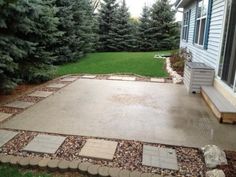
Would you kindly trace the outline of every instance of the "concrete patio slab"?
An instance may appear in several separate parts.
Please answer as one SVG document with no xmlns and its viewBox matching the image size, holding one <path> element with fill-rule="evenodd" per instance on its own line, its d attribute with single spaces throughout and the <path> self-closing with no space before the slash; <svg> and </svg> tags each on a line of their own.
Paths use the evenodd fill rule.
<svg viewBox="0 0 236 177">
<path fill-rule="evenodd" d="M 0 130 L 0 147 L 1 147 L 17 135 L 19 133 L 15 132 L 6 130 Z"/>
<path fill-rule="evenodd" d="M 144 145 L 143 148 L 143 155 L 142 164 L 146 166 L 158 167 L 161 168 L 165 169 L 178 170 L 178 166 L 176 152 L 174 149 L 167 148 L 155 147 L 147 145 Z"/>
<path fill-rule="evenodd" d="M 110 141 L 95 139 L 88 139 L 85 144 L 81 150 L 79 154 L 79 156 L 86 157 L 94 158 L 98 159 L 107 160 L 112 160 L 114 156 L 118 143 L 114 141 Z"/>
<path fill-rule="evenodd" d="M 66 138 L 61 136 L 43 135 L 38 135 L 22 150 L 26 151 L 42 153 L 47 153 L 51 154 L 55 153 L 64 141 L 65 139 Z"/>
<path fill-rule="evenodd" d="M 38 97 L 43 97 L 44 98 L 50 96 L 52 93 L 53 95 L 53 92 L 45 91 L 36 91 L 32 93 L 27 96 Z"/>
<path fill-rule="evenodd" d="M 12 114 L 11 114 L 0 112 L 0 122 L 1 122 L 8 118 L 12 116 Z"/>
<path fill-rule="evenodd" d="M 236 130 L 235 125 L 219 124 L 203 100 L 199 95 L 189 95 L 183 85 L 177 85 L 165 83 L 139 82 L 104 80 L 78 79 L 78 80 L 56 92 L 53 96 L 48 97 L 35 105 L 2 124 L 2 127 L 44 132 L 100 137 L 124 139 L 135 140 L 158 143 L 189 146 L 194 147 L 201 147 L 207 144 L 214 144 L 224 149 L 232 150 L 236 150 Z"/>
<path fill-rule="evenodd" d="M 18 108 L 24 109 L 29 107 L 35 104 L 32 102 L 19 101 L 15 101 L 13 102 L 12 102 L 8 104 L 4 105 L 5 106 L 7 107 Z"/>
<path fill-rule="evenodd" d="M 66 84 L 58 83 L 53 83 L 48 85 L 47 86 L 47 87 L 52 88 L 64 88 L 62 87 L 66 86 Z"/>
</svg>

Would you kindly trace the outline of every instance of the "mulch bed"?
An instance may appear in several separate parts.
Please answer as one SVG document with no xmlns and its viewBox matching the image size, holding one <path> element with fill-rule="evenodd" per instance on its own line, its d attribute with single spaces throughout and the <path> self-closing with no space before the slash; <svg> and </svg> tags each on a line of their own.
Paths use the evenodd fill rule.
<svg viewBox="0 0 236 177">
<path fill-rule="evenodd" d="M 20 97 L 18 100 L 21 101 L 30 102 L 37 103 L 44 99 L 45 98 L 39 97 L 25 96 Z"/>
<path fill-rule="evenodd" d="M 90 162 L 95 164 L 104 165 L 110 167 L 117 167 L 122 169 L 133 170 L 131 171 L 137 170 L 141 172 L 158 173 L 156 174 L 179 176 L 204 176 L 206 170 L 202 154 L 200 150 L 195 148 L 182 147 L 157 144 L 138 142 L 140 141 L 115 140 L 119 143 L 113 161 L 99 160 L 79 157 L 79 153 L 86 141 L 90 137 L 78 136 L 65 136 L 67 137 L 65 141 L 55 154 L 46 154 L 34 153 L 22 151 L 23 147 L 27 145 L 38 133 L 37 132 L 21 131 L 19 135 L 18 135 L 2 147 L 0 150 L 1 153 L 6 153 L 12 155 L 16 155 L 28 157 L 29 156 L 46 157 L 63 159 L 68 160 L 79 160 L 85 162 Z M 144 144 L 148 145 L 172 148 L 176 150 L 179 167 L 178 171 L 149 167 L 142 165 L 142 148 Z M 114 140 L 104 138 L 107 140 Z"/>
</svg>

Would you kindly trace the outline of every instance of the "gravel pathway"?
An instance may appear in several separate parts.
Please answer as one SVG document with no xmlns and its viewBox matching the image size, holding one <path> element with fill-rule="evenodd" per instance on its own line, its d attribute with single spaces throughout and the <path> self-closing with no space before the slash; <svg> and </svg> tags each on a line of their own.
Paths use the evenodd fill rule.
<svg viewBox="0 0 236 177">
<path fill-rule="evenodd" d="M 15 155 L 27 157 L 29 156 L 40 157 L 46 157 L 62 159 L 69 160 L 79 160 L 85 162 L 89 162 L 100 165 L 104 165 L 108 167 L 117 167 L 123 169 L 134 171 L 135 170 L 142 172 L 155 173 L 164 175 L 183 176 L 204 176 L 206 170 L 202 154 L 198 149 L 194 148 L 171 146 L 157 144 L 145 143 L 136 141 L 118 140 L 114 140 L 118 142 L 118 147 L 115 154 L 114 159 L 111 161 L 88 159 L 90 158 L 83 158 L 79 157 L 79 153 L 87 139 L 92 137 L 74 136 L 67 136 L 65 141 L 55 154 L 44 154 L 34 153 L 22 151 L 23 147 L 25 147 L 38 133 L 36 132 L 20 131 L 20 133 L 1 148 L 0 149 L 0 153 L 6 153 L 10 155 Z M 179 169 L 178 171 L 149 167 L 142 165 L 142 149 L 143 145 L 148 145 L 164 147 L 172 148 L 176 150 L 177 154 Z M 105 139 L 106 140 L 112 140 L 110 139 Z"/>
</svg>

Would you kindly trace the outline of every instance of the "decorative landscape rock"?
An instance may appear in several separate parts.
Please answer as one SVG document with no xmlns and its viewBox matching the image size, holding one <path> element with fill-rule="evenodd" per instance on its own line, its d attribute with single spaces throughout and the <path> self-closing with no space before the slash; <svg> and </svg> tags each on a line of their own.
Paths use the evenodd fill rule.
<svg viewBox="0 0 236 177">
<path fill-rule="evenodd" d="M 6 143 L 16 136 L 18 133 L 16 132 L 5 130 L 0 130 L 0 147 L 1 147 Z"/>
<path fill-rule="evenodd" d="M 183 77 L 177 73 L 177 72 L 172 69 L 170 59 L 168 58 L 166 58 L 166 69 L 169 74 L 173 77 L 173 83 L 175 84 L 179 84 L 183 83 Z"/>
<path fill-rule="evenodd" d="M 146 166 L 158 167 L 161 168 L 165 169 L 178 170 L 177 158 L 176 153 L 174 149 L 157 147 L 146 145 L 144 145 L 143 148 L 143 155 L 142 164 Z"/>
<path fill-rule="evenodd" d="M 225 177 L 225 175 L 223 171 L 222 170 L 214 169 L 216 170 L 209 171 L 206 173 L 206 177 Z"/>
<path fill-rule="evenodd" d="M 226 155 L 224 151 L 223 151 L 218 147 L 214 145 L 206 145 L 206 146 L 202 148 L 202 150 L 204 154 L 206 166 L 209 168 L 214 168 L 218 166 L 219 165 L 226 165 L 227 163 Z"/>
<path fill-rule="evenodd" d="M 35 104 L 32 102 L 17 101 L 13 101 L 15 102 L 12 102 L 8 104 L 4 105 L 4 106 L 8 107 L 15 108 L 25 109 Z"/>
<path fill-rule="evenodd" d="M 86 157 L 94 158 L 99 159 L 112 160 L 114 156 L 117 146 L 118 143 L 114 141 L 108 141 L 96 139 L 88 139 L 85 144 L 81 150 L 79 154 L 79 156 Z"/>
<path fill-rule="evenodd" d="M 36 97 L 40 97 L 44 98 L 50 96 L 52 93 L 53 95 L 53 92 L 45 91 L 36 91 L 32 93 L 27 96 Z"/>
<path fill-rule="evenodd" d="M 27 151 L 42 153 L 47 153 L 52 154 L 56 152 L 57 150 L 61 145 L 64 141 L 65 139 L 66 138 L 61 136 L 43 135 L 38 135 L 22 150 Z"/>
<path fill-rule="evenodd" d="M 12 114 L 4 113 L 5 112 L 0 112 L 0 123 L 8 118 L 12 116 Z"/>
</svg>

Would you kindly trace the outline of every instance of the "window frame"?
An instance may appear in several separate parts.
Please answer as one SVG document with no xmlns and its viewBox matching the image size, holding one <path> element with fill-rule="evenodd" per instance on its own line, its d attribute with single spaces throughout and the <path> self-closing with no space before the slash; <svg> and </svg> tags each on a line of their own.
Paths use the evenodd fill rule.
<svg viewBox="0 0 236 177">
<path fill-rule="evenodd" d="M 185 11 L 183 16 L 183 20 L 182 33 L 182 40 L 187 42 L 189 37 L 189 31 L 190 23 L 191 13 L 191 9 L 189 9 Z"/>
<path fill-rule="evenodd" d="M 208 16 L 209 4 L 209 0 L 199 0 L 197 1 L 196 18 L 195 25 L 195 29 L 194 44 L 198 46 L 203 48 L 206 41 L 205 40 L 207 23 Z M 204 1 L 208 1 L 207 6 L 205 11 L 207 12 L 203 15 Z M 200 17 L 198 17 L 199 13 L 198 15 L 199 6 L 200 2 L 202 4 L 201 9 Z M 203 22 L 205 19 L 204 34 L 201 34 L 202 30 L 201 31 L 203 23 Z M 202 44 L 200 43 L 201 41 L 201 35 L 203 39 Z M 197 29 L 198 20 L 199 22 L 199 26 Z"/>
</svg>

